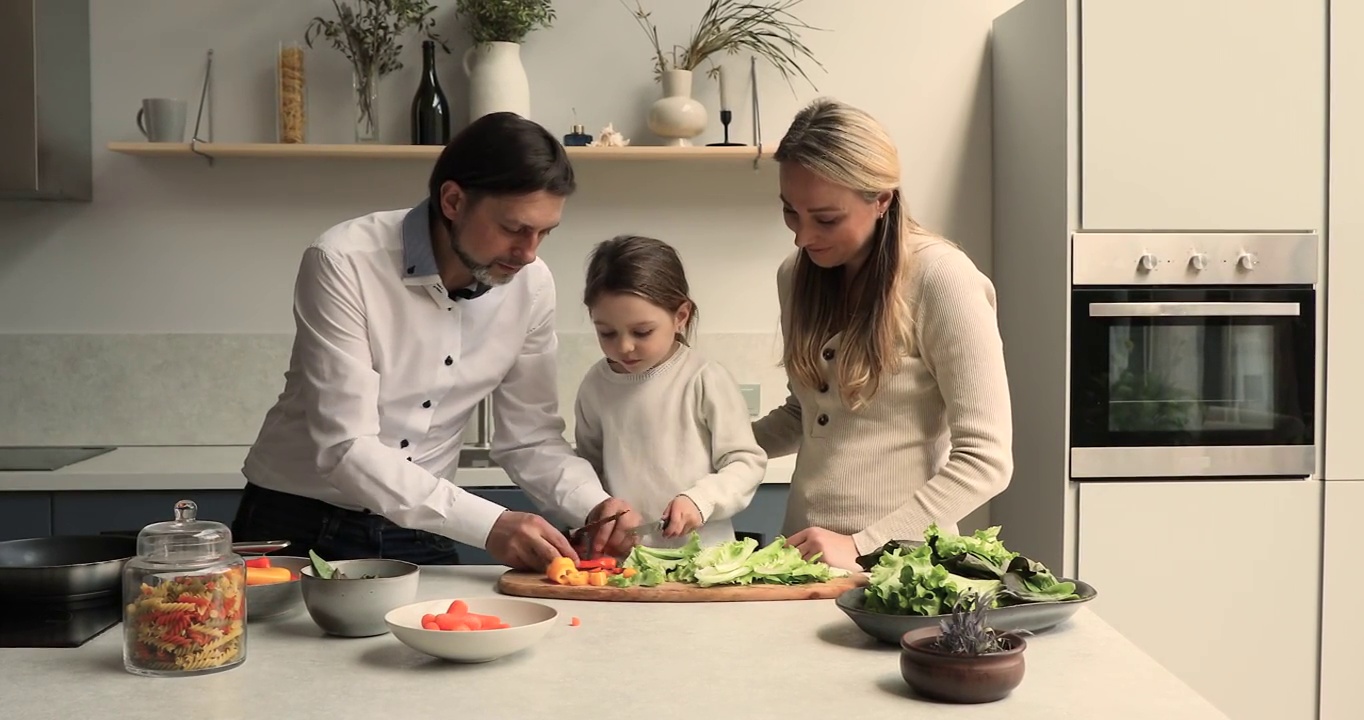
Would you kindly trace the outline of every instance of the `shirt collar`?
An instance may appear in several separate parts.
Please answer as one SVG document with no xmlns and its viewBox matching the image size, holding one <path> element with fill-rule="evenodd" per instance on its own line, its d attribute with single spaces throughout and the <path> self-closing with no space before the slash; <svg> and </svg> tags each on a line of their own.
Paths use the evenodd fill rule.
<svg viewBox="0 0 1364 720">
<path fill-rule="evenodd" d="M 406 214 L 402 222 L 401 233 L 403 262 L 402 275 L 405 282 L 412 284 L 427 284 L 432 276 L 439 277 L 439 270 L 432 248 L 430 202 L 429 198 L 421 201 Z M 449 291 L 450 300 L 474 299 L 489 291 L 491 286 L 476 281 L 468 287 Z"/>
</svg>

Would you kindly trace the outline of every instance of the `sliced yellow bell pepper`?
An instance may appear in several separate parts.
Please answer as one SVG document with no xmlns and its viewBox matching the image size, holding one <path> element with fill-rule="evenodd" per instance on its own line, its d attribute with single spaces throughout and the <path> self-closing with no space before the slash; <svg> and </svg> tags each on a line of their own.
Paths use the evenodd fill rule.
<svg viewBox="0 0 1364 720">
<path fill-rule="evenodd" d="M 599 570 L 593 570 L 588 572 L 588 585 L 593 586 L 606 586 L 608 577 L 606 572 Z"/>
<path fill-rule="evenodd" d="M 548 566 L 546 573 L 548 579 L 559 584 L 567 584 L 567 575 L 572 572 L 576 572 L 576 568 L 574 562 L 571 558 L 563 557 L 556 557 Z"/>
<path fill-rule="evenodd" d="M 567 584 L 571 586 L 583 586 L 588 584 L 588 573 L 581 571 L 575 569 L 567 574 Z"/>
</svg>

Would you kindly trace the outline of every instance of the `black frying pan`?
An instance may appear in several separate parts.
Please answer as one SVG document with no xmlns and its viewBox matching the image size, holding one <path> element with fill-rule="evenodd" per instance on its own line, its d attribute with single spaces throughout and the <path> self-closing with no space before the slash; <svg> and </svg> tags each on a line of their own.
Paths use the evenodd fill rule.
<svg viewBox="0 0 1364 720">
<path fill-rule="evenodd" d="M 0 601 L 35 602 L 73 602 L 118 596 L 122 589 L 122 570 L 126 562 L 136 555 L 137 541 L 135 534 L 107 534 L 93 536 L 77 535 L 44 537 L 0 542 Z M 289 541 L 267 541 L 259 543 L 239 542 L 231 546 L 238 553 L 261 554 L 289 546 Z"/>
<path fill-rule="evenodd" d="M 122 570 L 125 563 L 136 554 L 136 538 L 116 536 L 56 536 L 0 542 L 0 600 L 69 602 L 117 595 L 121 592 Z"/>
</svg>

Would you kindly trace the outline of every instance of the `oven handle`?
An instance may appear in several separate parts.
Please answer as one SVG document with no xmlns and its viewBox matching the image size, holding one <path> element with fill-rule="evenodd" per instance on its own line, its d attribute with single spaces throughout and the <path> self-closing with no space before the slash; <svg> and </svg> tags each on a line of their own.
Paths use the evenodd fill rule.
<svg viewBox="0 0 1364 720">
<path fill-rule="evenodd" d="M 1090 303 L 1089 311 L 1090 317 L 1198 317 L 1297 316 L 1301 315 L 1300 303 L 1292 302 L 1154 302 L 1150 303 Z"/>
</svg>

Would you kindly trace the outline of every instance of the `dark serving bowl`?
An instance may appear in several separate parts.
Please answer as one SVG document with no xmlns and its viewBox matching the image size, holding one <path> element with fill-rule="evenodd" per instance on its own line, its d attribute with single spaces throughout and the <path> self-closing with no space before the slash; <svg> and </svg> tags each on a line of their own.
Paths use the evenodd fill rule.
<svg viewBox="0 0 1364 720">
<path fill-rule="evenodd" d="M 1036 633 L 1047 630 L 1067 620 L 1085 603 L 1097 596 L 1097 591 L 1089 584 L 1076 580 L 1068 580 L 1076 584 L 1077 599 L 1055 602 L 1032 603 L 999 608 L 989 612 L 989 624 L 998 633 L 1024 631 Z M 946 616 L 894 615 L 869 611 L 864 608 L 866 587 L 859 587 L 847 591 L 836 598 L 836 604 L 864 632 L 881 642 L 898 646 L 907 632 L 936 627 Z"/>
</svg>

